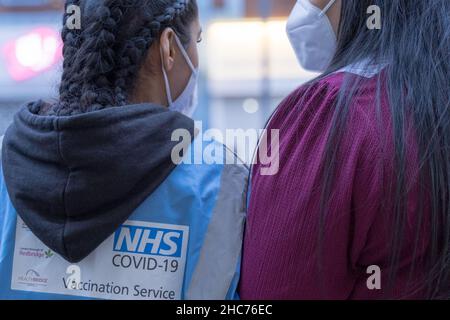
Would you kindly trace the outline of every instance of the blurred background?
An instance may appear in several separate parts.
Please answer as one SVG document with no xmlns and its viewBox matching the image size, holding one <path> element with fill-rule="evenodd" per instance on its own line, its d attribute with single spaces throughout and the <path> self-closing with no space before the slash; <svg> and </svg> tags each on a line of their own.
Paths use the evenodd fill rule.
<svg viewBox="0 0 450 320">
<path fill-rule="evenodd" d="M 229 129 L 259 129 L 263 127 L 273 111 L 284 97 L 297 87 L 316 75 L 301 69 L 291 48 L 285 32 L 286 20 L 296 0 L 198 0 L 204 32 L 203 41 L 200 46 L 201 58 L 201 76 L 199 98 L 199 107 L 194 118 L 203 121 L 203 128 Z M 61 67 L 61 46 L 60 33 L 64 0 L 0 0 L 0 136 L 3 135 L 14 114 L 23 103 L 35 99 L 56 99 Z M 245 153 L 249 146 L 241 145 L 238 141 L 237 153 Z M 256 145 L 256 141 L 250 141 L 250 149 Z"/>
</svg>

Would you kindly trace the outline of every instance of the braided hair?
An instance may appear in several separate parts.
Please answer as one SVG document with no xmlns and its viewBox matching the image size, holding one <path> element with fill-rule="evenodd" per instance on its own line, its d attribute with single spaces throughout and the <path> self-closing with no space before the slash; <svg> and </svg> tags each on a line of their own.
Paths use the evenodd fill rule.
<svg viewBox="0 0 450 320">
<path fill-rule="evenodd" d="M 73 5 L 80 6 L 82 14 L 82 26 L 81 30 L 72 29 L 66 24 L 70 14 L 65 14 L 63 20 L 64 24 L 62 32 L 64 64 L 59 91 L 59 102 L 46 111 L 49 115 L 57 115 L 66 116 L 126 105 L 140 69 L 149 49 L 167 27 L 173 28 L 184 45 L 190 42 L 189 25 L 199 15 L 196 0 L 66 0 L 66 7 Z"/>
</svg>

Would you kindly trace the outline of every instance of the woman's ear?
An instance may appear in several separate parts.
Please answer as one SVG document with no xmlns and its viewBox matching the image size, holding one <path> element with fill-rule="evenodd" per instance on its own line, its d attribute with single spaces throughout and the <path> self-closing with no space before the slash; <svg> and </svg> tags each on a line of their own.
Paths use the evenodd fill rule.
<svg viewBox="0 0 450 320">
<path fill-rule="evenodd" d="M 174 65 L 175 49 L 174 42 L 175 44 L 175 35 L 174 31 L 170 28 L 166 28 L 162 33 L 160 39 L 160 49 L 162 58 L 162 62 L 166 71 L 167 72 L 171 71 Z"/>
</svg>

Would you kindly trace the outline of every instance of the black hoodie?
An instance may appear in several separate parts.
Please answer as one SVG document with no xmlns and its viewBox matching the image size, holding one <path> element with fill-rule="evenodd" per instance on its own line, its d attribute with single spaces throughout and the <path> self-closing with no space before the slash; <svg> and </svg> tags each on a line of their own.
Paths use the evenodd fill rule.
<svg viewBox="0 0 450 320">
<path fill-rule="evenodd" d="M 68 117 L 40 116 L 39 111 L 46 105 L 40 101 L 26 105 L 15 117 L 14 121 L 5 134 L 2 151 L 2 164 L 5 183 L 12 203 L 20 216 L 36 236 L 49 247 L 71 262 L 78 262 L 85 258 L 126 221 L 133 212 L 168 176 L 176 166 L 171 159 L 172 149 L 178 142 L 171 142 L 172 132 L 177 129 L 187 129 L 193 137 L 194 121 L 180 114 L 155 105 L 144 104 L 119 107 Z"/>
</svg>

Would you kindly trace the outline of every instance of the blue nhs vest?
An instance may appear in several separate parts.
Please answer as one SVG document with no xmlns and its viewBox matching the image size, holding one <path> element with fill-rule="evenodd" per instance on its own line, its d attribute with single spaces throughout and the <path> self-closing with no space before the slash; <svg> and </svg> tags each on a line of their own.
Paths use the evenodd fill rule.
<svg viewBox="0 0 450 320">
<path fill-rule="evenodd" d="M 84 260 L 77 264 L 71 264 L 43 244 L 28 228 L 20 218 L 12 205 L 0 169 L 0 299 L 101 299 L 144 300 L 210 299 L 217 300 L 238 298 L 236 292 L 239 279 L 242 242 L 245 218 L 248 171 L 243 164 L 179 164 L 161 186 L 131 214 L 128 220 Z"/>
</svg>

